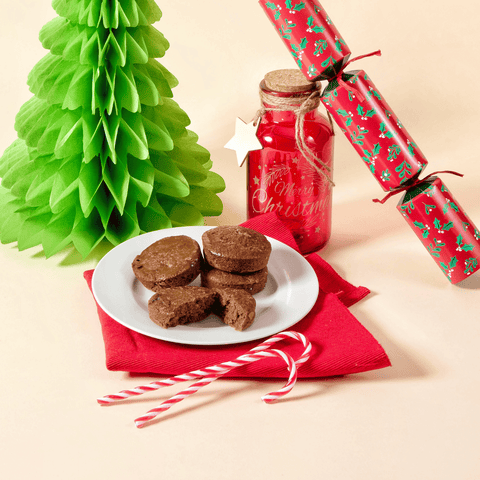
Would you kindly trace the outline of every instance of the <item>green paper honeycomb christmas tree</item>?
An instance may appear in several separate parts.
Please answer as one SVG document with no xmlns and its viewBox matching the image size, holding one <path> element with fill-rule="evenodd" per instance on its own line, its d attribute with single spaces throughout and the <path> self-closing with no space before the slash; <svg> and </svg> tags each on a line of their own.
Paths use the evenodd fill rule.
<svg viewBox="0 0 480 480">
<path fill-rule="evenodd" d="M 186 128 L 191 122 L 186 114 L 173 99 L 172 90 L 178 83 L 175 77 L 154 58 L 162 58 L 170 45 L 164 36 L 151 25 L 161 19 L 161 11 L 153 0 L 53 0 L 53 7 L 59 16 L 45 25 L 40 32 L 40 42 L 50 52 L 35 65 L 28 78 L 28 84 L 34 96 L 22 106 L 16 118 L 15 127 L 19 138 L 8 147 L 0 159 L 0 240 L 4 243 L 16 242 L 20 250 L 40 245 L 48 257 L 72 244 L 85 257 L 104 239 L 114 245 L 148 231 L 184 225 L 203 225 L 205 216 L 216 216 L 222 212 L 222 203 L 217 194 L 225 189 L 224 179 L 210 170 L 212 166 L 209 152 L 198 144 L 198 136 Z"/>
</svg>

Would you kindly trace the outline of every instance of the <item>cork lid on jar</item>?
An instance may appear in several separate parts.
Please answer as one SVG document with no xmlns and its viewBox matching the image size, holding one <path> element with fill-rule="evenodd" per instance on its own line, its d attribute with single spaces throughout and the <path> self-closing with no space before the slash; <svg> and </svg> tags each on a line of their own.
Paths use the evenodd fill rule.
<svg viewBox="0 0 480 480">
<path fill-rule="evenodd" d="M 264 84 L 267 89 L 278 92 L 292 93 L 313 91 L 316 87 L 316 83 L 308 81 L 302 72 L 297 69 L 283 69 L 272 71 L 266 74 L 264 78 Z"/>
</svg>

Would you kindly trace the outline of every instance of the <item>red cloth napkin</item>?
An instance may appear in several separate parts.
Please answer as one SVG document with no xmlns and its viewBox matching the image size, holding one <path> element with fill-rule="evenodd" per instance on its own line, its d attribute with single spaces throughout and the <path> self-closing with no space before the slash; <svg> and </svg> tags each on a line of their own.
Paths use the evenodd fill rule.
<svg viewBox="0 0 480 480">
<path fill-rule="evenodd" d="M 306 257 L 316 272 L 320 286 L 320 291 L 315 305 L 306 317 L 289 329 L 302 333 L 309 339 L 313 347 L 312 357 L 298 371 L 298 378 L 317 378 L 357 373 L 386 367 L 391 365 L 383 348 L 347 309 L 371 292 L 365 287 L 355 287 L 340 277 L 328 263 L 315 253 Z M 106 365 L 109 370 L 172 376 L 235 359 L 263 341 L 262 340 L 227 346 L 195 346 L 172 343 L 148 337 L 124 327 L 106 314 L 97 304 L 106 351 Z M 288 374 L 284 363 L 273 357 L 231 370 L 227 377 L 262 378 L 287 378 Z M 276 214 L 264 214 L 241 224 L 287 244 L 298 251 L 297 245 L 292 235 Z M 274 347 L 282 349 L 297 358 L 303 350 L 302 345 L 279 342 Z M 93 269 L 83 274 L 91 290 Z"/>
</svg>

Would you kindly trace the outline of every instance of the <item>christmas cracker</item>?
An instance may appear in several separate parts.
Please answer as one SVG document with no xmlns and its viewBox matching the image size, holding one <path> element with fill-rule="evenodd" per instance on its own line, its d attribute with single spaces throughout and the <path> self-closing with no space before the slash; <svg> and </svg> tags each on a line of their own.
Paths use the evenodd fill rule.
<svg viewBox="0 0 480 480">
<path fill-rule="evenodd" d="M 367 74 L 362 70 L 348 72 L 344 72 L 330 82 L 323 92 L 321 99 L 324 105 L 378 182 L 384 191 L 392 191 L 418 176 L 425 168 L 428 162 L 415 142 Z"/>
<path fill-rule="evenodd" d="M 360 156 L 384 191 L 388 191 L 390 195 L 406 192 L 397 208 L 445 275 L 454 284 L 461 282 L 480 269 L 480 232 L 440 179 L 432 174 L 421 180 L 420 176 L 426 167 L 428 162 L 418 146 L 364 70 L 346 72 L 346 67 L 353 61 L 372 55 L 379 55 L 381 51 L 350 59 L 351 51 L 319 2 L 315 0 L 296 1 L 286 0 L 276 4 L 262 0 L 260 4 L 307 79 L 311 81 L 327 80 L 328 84 L 322 93 L 321 99 L 327 110 Z"/>
<path fill-rule="evenodd" d="M 432 258 L 450 281 L 454 284 L 458 283 L 475 273 L 480 267 L 480 232 L 439 177 L 435 176 L 422 182 L 407 190 L 397 207 L 405 219 L 427 250 Z"/>
<path fill-rule="evenodd" d="M 293 0 L 280 1 L 276 3 L 265 0 L 260 0 L 259 3 L 275 28 L 280 37 L 307 79 L 312 81 L 327 80 L 340 71 L 351 55 L 350 49 L 319 2 L 310 0 L 303 1 Z"/>
</svg>

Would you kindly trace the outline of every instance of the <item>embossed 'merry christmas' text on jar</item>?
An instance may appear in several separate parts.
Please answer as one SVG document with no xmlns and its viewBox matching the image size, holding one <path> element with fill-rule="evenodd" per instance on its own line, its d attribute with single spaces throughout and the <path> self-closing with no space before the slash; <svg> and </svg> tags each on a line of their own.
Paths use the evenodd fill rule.
<svg viewBox="0 0 480 480">
<path fill-rule="evenodd" d="M 262 107 L 257 114 L 256 121 L 259 122 L 257 136 L 263 148 L 259 150 L 250 151 L 248 155 L 247 177 L 248 201 L 247 212 L 248 218 L 275 211 L 290 228 L 303 255 L 319 250 L 325 246 L 331 234 L 333 147 L 333 128 L 328 119 L 319 112 L 320 94 L 317 84 L 307 81 L 301 71 L 286 69 L 268 73 L 260 84 L 260 93 Z"/>
</svg>

